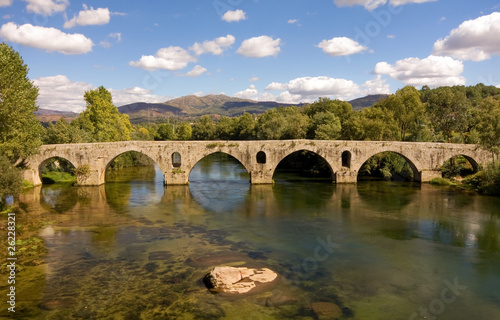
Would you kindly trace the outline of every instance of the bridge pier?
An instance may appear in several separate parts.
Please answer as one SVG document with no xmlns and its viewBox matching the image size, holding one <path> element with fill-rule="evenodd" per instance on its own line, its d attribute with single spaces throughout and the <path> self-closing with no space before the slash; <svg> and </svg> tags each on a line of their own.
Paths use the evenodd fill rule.
<svg viewBox="0 0 500 320">
<path fill-rule="evenodd" d="M 188 174 L 185 173 L 187 172 L 181 171 L 172 171 L 170 172 L 166 172 L 164 175 L 164 185 L 187 185 L 189 184 L 188 179 Z"/>
<path fill-rule="evenodd" d="M 356 184 L 357 182 L 357 177 L 358 173 L 355 171 L 337 171 L 335 174 L 335 182 L 338 184 Z"/>
<path fill-rule="evenodd" d="M 260 170 L 255 170 L 250 172 L 251 185 L 252 184 L 271 184 L 274 182 L 273 179 L 273 172 L 270 170 L 266 171 Z"/>
<path fill-rule="evenodd" d="M 442 176 L 442 171 L 438 170 L 422 170 L 419 174 L 420 178 L 419 176 L 420 179 L 416 179 L 419 180 L 421 182 L 428 182 L 435 178 L 441 178 Z"/>
</svg>

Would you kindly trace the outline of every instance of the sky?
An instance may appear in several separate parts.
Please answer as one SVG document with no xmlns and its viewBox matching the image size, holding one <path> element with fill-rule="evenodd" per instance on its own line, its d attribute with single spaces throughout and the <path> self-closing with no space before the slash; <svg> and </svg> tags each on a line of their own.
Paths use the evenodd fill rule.
<svg viewBox="0 0 500 320">
<path fill-rule="evenodd" d="M 500 0 L 202 0 L 86 1 L 62 0 L 0 0 L 0 40 L 9 44 L 20 54 L 29 68 L 29 77 L 39 88 L 38 104 L 40 108 L 80 112 L 85 108 L 83 93 L 102 85 L 110 91 L 116 106 L 137 102 L 162 102 L 185 95 L 223 94 L 248 99 L 288 103 L 313 102 L 319 97 L 348 100 L 370 94 L 393 93 L 406 85 L 412 85 L 419 89 L 424 85 L 434 88 L 441 86 L 486 84 L 500 87 Z"/>
</svg>

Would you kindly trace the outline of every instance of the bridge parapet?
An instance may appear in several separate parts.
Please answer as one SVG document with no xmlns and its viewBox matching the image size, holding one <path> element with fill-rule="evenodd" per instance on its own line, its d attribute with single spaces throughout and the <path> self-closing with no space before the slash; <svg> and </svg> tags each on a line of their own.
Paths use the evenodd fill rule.
<svg viewBox="0 0 500 320">
<path fill-rule="evenodd" d="M 287 156 L 298 151 L 308 151 L 318 154 L 329 164 L 332 174 L 332 179 L 338 183 L 356 183 L 359 169 L 371 157 L 382 152 L 395 152 L 403 156 L 414 170 L 416 179 L 426 182 L 437 176 L 441 176 L 440 171 L 444 162 L 456 155 L 463 155 L 477 168 L 492 160 L 491 154 L 481 149 L 476 145 L 435 143 L 401 142 L 310 140 L 261 140 L 257 141 L 129 141 L 119 142 L 49 145 L 42 145 L 39 153 L 28 159 L 28 168 L 24 173 L 24 179 L 36 185 L 41 184 L 40 171 L 48 159 L 56 157 L 65 158 L 77 168 L 88 167 L 88 174 L 78 177 L 78 185 L 99 185 L 105 183 L 105 173 L 110 163 L 119 155 L 129 151 L 141 152 L 151 158 L 160 168 L 163 173 L 165 185 L 182 185 L 188 183 L 189 174 L 198 161 L 210 154 L 220 152 L 228 154 L 239 160 L 250 174 L 252 184 L 268 184 L 273 182 L 272 178 L 278 164 Z"/>
</svg>

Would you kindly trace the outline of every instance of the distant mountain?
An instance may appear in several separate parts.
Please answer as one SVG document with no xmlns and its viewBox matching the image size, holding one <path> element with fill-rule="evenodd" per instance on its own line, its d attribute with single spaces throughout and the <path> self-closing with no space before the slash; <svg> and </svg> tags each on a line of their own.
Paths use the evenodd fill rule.
<svg viewBox="0 0 500 320">
<path fill-rule="evenodd" d="M 370 95 L 352 100 L 348 102 L 352 105 L 353 109 L 354 110 L 358 111 L 364 108 L 371 107 L 372 105 L 389 96 L 388 94 L 378 94 L 376 95 Z"/>
<path fill-rule="evenodd" d="M 201 97 L 193 95 L 189 95 L 170 100 L 164 103 L 159 104 L 147 103 L 135 103 L 119 107 L 120 112 L 128 114 L 132 122 L 138 122 L 152 120 L 157 120 L 157 118 L 173 116 L 190 117 L 196 117 L 207 114 L 227 116 L 239 116 L 245 112 L 259 114 L 264 112 L 268 109 L 280 106 L 292 106 L 292 104 L 277 103 L 272 101 L 256 101 L 226 96 L 227 95 L 209 95 Z M 293 104 L 300 106 L 305 104 Z"/>
<path fill-rule="evenodd" d="M 67 111 L 59 111 L 39 108 L 38 110 L 33 113 L 35 114 L 37 119 L 42 122 L 54 122 L 60 119 L 60 118 L 64 118 L 68 121 L 69 121 L 75 118 L 78 114 L 78 113 Z"/>
</svg>

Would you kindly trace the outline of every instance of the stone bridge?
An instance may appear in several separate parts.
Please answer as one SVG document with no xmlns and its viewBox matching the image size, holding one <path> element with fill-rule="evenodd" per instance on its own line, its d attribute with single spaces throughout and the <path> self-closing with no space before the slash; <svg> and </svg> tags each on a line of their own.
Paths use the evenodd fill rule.
<svg viewBox="0 0 500 320">
<path fill-rule="evenodd" d="M 437 143 L 397 142 L 306 140 L 260 140 L 258 141 L 127 141 L 121 142 L 43 145 L 38 153 L 27 160 L 28 168 L 24 173 L 24 179 L 36 185 L 41 184 L 40 172 L 48 161 L 55 157 L 65 158 L 77 168 L 86 168 L 86 174 L 78 174 L 77 181 L 79 185 L 100 185 L 104 183 L 107 168 L 116 157 L 128 151 L 135 151 L 146 155 L 156 162 L 163 173 L 165 185 L 181 185 L 188 184 L 189 174 L 198 161 L 210 154 L 220 152 L 233 156 L 249 171 L 251 184 L 268 184 L 273 182 L 273 175 L 278 164 L 287 156 L 298 151 L 310 151 L 322 157 L 330 166 L 333 180 L 338 183 L 356 183 L 358 172 L 363 164 L 371 157 L 382 152 L 394 152 L 403 156 L 411 166 L 418 181 L 427 182 L 436 177 L 441 177 L 441 166 L 453 156 L 461 155 L 468 159 L 475 169 L 493 160 L 491 154 L 481 149 L 477 145 Z"/>
</svg>

